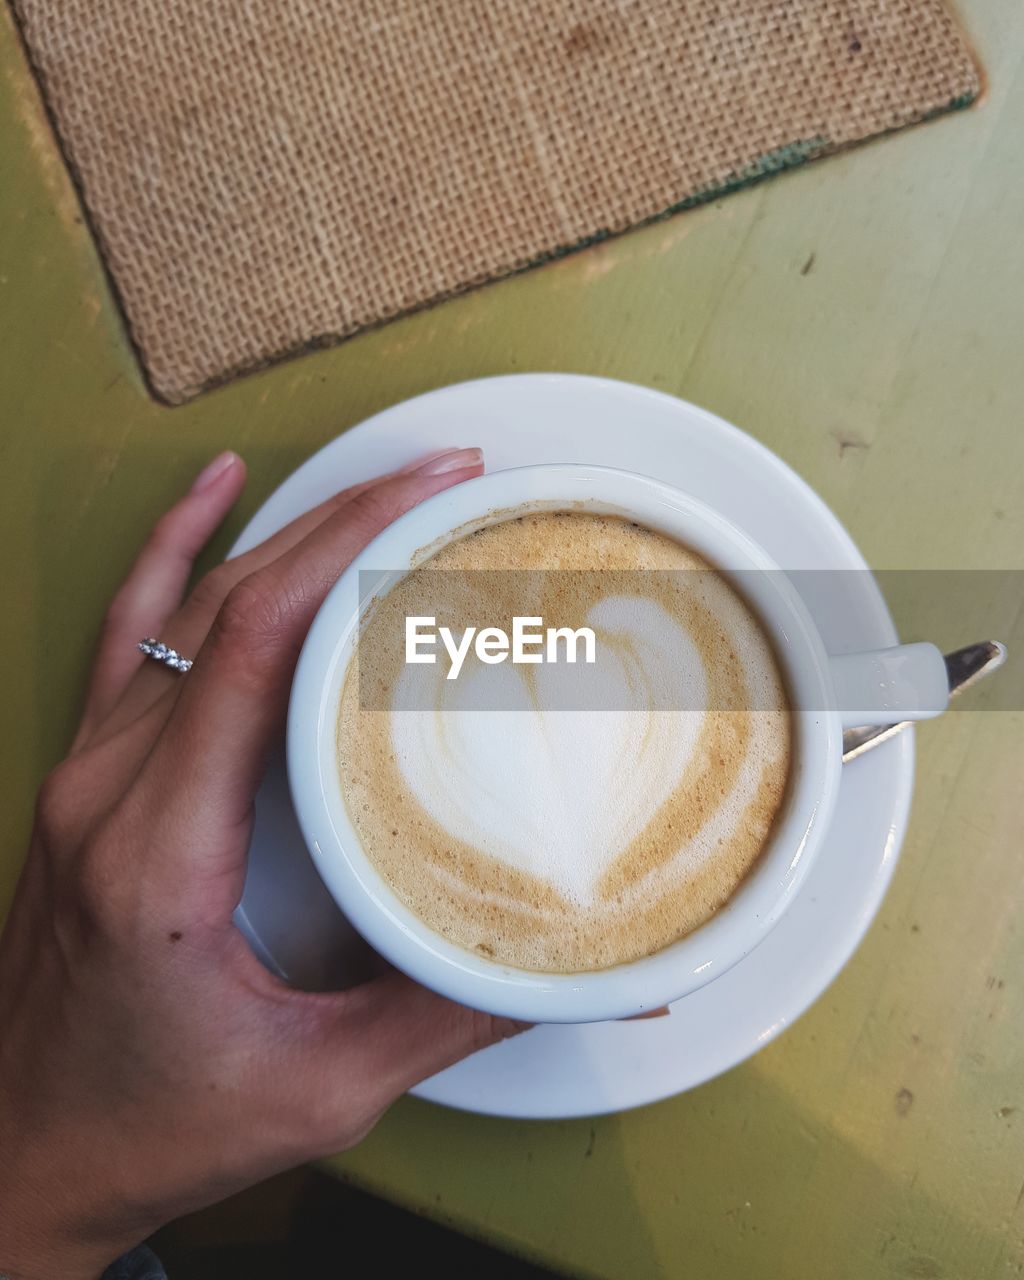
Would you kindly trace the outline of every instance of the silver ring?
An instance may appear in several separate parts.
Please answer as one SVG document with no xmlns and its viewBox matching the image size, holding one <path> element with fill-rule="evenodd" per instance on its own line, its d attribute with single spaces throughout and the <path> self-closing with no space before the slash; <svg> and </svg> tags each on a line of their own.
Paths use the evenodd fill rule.
<svg viewBox="0 0 1024 1280">
<path fill-rule="evenodd" d="M 189 671 L 193 664 L 191 659 L 186 658 L 173 649 L 151 637 L 148 637 L 138 643 L 138 649 L 148 657 L 152 658 L 183 674 Z"/>
</svg>

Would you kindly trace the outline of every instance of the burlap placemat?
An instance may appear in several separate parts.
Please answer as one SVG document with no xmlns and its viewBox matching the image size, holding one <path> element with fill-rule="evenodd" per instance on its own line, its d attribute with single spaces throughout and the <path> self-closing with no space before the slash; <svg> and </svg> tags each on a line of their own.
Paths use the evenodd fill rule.
<svg viewBox="0 0 1024 1280">
<path fill-rule="evenodd" d="M 979 92 L 979 75 L 953 18 L 938 0 L 363 0 L 15 0 L 25 39 L 154 392 L 172 403 L 277 357 L 329 341 L 843 146 L 969 103 Z"/>
</svg>

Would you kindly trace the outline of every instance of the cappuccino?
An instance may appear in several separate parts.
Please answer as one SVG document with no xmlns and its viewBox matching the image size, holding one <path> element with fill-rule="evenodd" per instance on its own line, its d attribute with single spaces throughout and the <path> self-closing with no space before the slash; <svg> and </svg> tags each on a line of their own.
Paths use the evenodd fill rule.
<svg viewBox="0 0 1024 1280">
<path fill-rule="evenodd" d="M 622 518 L 571 511 L 514 515 L 446 545 L 371 605 L 343 682 L 337 724 L 337 760 L 343 800 L 367 856 L 400 899 L 435 932 L 468 951 L 516 968 L 557 974 L 598 970 L 653 954 L 698 927 L 724 905 L 758 860 L 784 800 L 791 759 L 792 717 L 772 646 L 759 621 L 726 577 L 676 540 Z M 520 615 L 560 631 L 592 630 L 598 655 L 595 665 L 492 665 L 468 646 L 457 681 L 446 680 L 447 665 L 410 666 L 405 661 L 407 620 L 427 616 L 456 637 Z"/>
</svg>

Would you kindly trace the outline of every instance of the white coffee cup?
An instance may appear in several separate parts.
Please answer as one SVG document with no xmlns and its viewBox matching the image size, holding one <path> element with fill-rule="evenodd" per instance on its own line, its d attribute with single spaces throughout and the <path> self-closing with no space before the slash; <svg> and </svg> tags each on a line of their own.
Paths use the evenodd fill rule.
<svg viewBox="0 0 1024 1280">
<path fill-rule="evenodd" d="M 559 464 L 500 471 L 463 483 L 424 502 L 391 525 L 358 556 L 328 594 L 305 640 L 292 688 L 287 733 L 288 772 L 295 809 L 311 855 L 327 888 L 355 928 L 387 960 L 423 984 L 459 1002 L 496 1014 L 534 1022 L 586 1022 L 627 1017 L 670 1003 L 718 977 L 754 949 L 781 918 L 820 851 L 834 809 L 842 766 L 842 730 L 853 725 L 930 718 L 945 709 L 949 695 L 942 654 L 931 644 L 915 644 L 832 658 L 796 589 L 767 554 L 741 530 L 701 502 L 655 479 L 603 467 Z M 404 905 L 367 857 L 344 805 L 336 763 L 336 724 L 342 684 L 369 600 L 360 598 L 360 572 L 374 571 L 378 596 L 450 540 L 523 511 L 568 510 L 621 515 L 672 537 L 701 553 L 717 570 L 742 574 L 742 591 L 770 636 L 783 669 L 793 711 L 794 749 L 787 799 L 757 865 L 726 905 L 697 930 L 653 955 L 608 969 L 576 974 L 547 974 L 515 969 L 467 951 L 441 937 Z"/>
</svg>

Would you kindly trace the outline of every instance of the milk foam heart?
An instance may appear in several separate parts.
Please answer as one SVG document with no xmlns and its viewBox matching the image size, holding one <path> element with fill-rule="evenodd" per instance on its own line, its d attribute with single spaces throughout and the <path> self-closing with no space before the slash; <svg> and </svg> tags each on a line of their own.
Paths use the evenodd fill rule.
<svg viewBox="0 0 1024 1280">
<path fill-rule="evenodd" d="M 339 779 L 345 803 L 368 856 L 401 899 L 437 932 L 468 949 L 516 967 L 553 972 L 585 971 L 624 962 L 658 950 L 705 922 L 730 896 L 764 848 L 784 796 L 790 761 L 791 717 L 772 647 L 757 619 L 726 578 L 673 539 L 616 517 L 546 512 L 510 518 L 449 544 L 377 602 L 368 616 L 342 689 L 337 732 Z M 405 618 L 427 612 L 460 633 L 469 626 L 503 624 L 514 613 L 596 631 L 597 666 L 490 666 L 469 658 L 457 681 L 447 681 L 445 665 L 407 666 L 401 641 Z"/>
<path fill-rule="evenodd" d="M 694 753 L 706 717 L 700 710 L 657 710 L 658 698 L 677 708 L 706 705 L 706 682 L 699 654 L 684 628 L 658 604 L 615 597 L 599 602 L 584 618 L 596 630 L 603 663 L 597 673 L 581 666 L 471 667 L 457 683 L 448 681 L 440 664 L 425 672 L 409 665 L 402 671 L 392 705 L 392 740 L 399 770 L 412 795 L 443 830 L 513 867 L 552 883 L 570 902 L 592 905 L 602 877 L 668 799 Z M 567 710 L 567 698 L 550 687 L 561 681 L 593 677 L 603 680 L 601 694 L 591 694 L 591 703 L 616 709 Z M 421 710 L 423 680 L 430 679 L 433 709 Z M 497 699 L 502 710 L 490 710 L 498 681 L 508 686 Z"/>
</svg>

